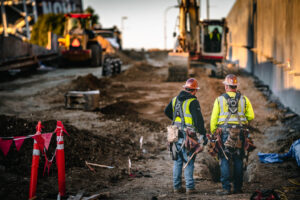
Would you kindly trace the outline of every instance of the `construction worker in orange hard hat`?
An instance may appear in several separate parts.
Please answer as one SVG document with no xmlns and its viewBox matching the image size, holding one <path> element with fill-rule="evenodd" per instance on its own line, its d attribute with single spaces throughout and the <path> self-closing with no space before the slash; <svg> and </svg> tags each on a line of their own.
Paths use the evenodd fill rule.
<svg viewBox="0 0 300 200">
<path fill-rule="evenodd" d="M 203 117 L 201 111 L 200 105 L 195 95 L 200 88 L 199 88 L 197 80 L 193 78 L 189 78 L 183 86 L 184 90 L 181 91 L 178 96 L 174 97 L 170 102 L 165 109 L 165 113 L 168 118 L 172 120 L 173 127 L 178 131 L 178 138 L 173 141 L 168 141 L 170 144 L 170 150 L 172 154 L 172 159 L 174 160 L 173 173 L 173 188 L 175 193 L 182 193 L 186 192 L 188 194 L 195 193 L 195 186 L 193 177 L 195 156 L 199 149 L 199 145 L 200 141 L 198 138 L 197 134 L 201 134 L 200 138 L 203 137 L 203 145 L 206 145 L 207 141 L 206 135 L 206 131 L 204 127 L 204 122 Z M 194 147 L 185 147 L 189 140 L 189 138 L 193 138 L 196 144 Z M 182 169 L 185 162 L 184 173 L 186 184 L 186 190 L 182 185 Z"/>
<path fill-rule="evenodd" d="M 234 188 L 233 193 L 242 193 L 243 177 L 243 159 L 245 156 L 245 149 L 248 139 L 248 130 L 245 126 L 250 121 L 254 119 L 254 112 L 251 103 L 247 97 L 243 95 L 237 90 L 238 80 L 234 74 L 230 74 L 225 77 L 224 83 L 226 93 L 216 98 L 211 116 L 210 129 L 213 136 L 219 138 L 218 151 L 218 156 L 220 160 L 221 176 L 221 180 L 223 189 L 215 191 L 219 195 L 227 195 L 231 193 L 230 174 L 230 161 L 232 160 L 234 168 L 233 182 Z"/>
</svg>

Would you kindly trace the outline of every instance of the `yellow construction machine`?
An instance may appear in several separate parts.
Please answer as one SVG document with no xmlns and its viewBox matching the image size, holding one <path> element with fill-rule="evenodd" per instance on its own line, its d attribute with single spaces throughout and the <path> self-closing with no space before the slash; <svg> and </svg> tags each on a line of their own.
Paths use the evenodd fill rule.
<svg viewBox="0 0 300 200">
<path fill-rule="evenodd" d="M 179 31 L 173 51 L 169 53 L 168 58 L 170 64 L 168 81 L 185 81 L 189 75 L 194 76 L 194 67 L 202 67 L 209 68 L 212 75 L 222 75 L 224 68 L 223 69 L 227 48 L 227 44 L 226 35 L 228 31 L 225 19 L 219 20 L 199 20 L 199 1 L 195 0 L 178 0 L 179 6 Z"/>
<path fill-rule="evenodd" d="M 88 63 L 92 66 L 102 66 L 102 47 L 95 36 L 91 28 L 90 17 L 91 19 L 91 14 L 75 13 L 65 14 L 66 21 L 65 24 L 64 37 L 58 39 L 60 45 L 61 53 L 61 65 L 66 65 L 70 63 L 77 62 Z"/>
</svg>

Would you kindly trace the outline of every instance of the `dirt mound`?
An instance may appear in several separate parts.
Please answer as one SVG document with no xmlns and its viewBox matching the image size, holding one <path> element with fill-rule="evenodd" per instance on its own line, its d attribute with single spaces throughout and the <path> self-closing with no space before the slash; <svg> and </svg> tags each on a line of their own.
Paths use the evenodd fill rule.
<svg viewBox="0 0 300 200">
<path fill-rule="evenodd" d="M 137 61 L 141 61 L 145 59 L 145 52 L 143 51 L 138 51 L 131 49 L 133 50 L 123 50 L 122 53 L 131 59 Z"/>
<path fill-rule="evenodd" d="M 75 90 L 81 91 L 94 90 L 107 87 L 110 83 L 110 80 L 106 78 L 102 78 L 100 79 L 91 74 L 89 74 L 85 76 L 80 76 L 76 79 L 72 81 L 71 86 L 72 89 Z"/>
<path fill-rule="evenodd" d="M 122 52 L 124 51 L 116 51 L 117 58 L 118 56 L 121 60 L 124 66 L 125 65 L 129 64 L 133 62 L 134 62 L 132 58 L 131 58 L 127 55 Z"/>
<path fill-rule="evenodd" d="M 160 68 L 156 67 L 155 67 L 146 62 L 136 62 L 131 68 L 127 70 L 119 76 L 116 79 L 119 81 L 150 81 L 159 80 L 160 77 L 155 74 L 155 72 Z"/>
<path fill-rule="evenodd" d="M 77 185 L 90 185 L 93 180 L 96 181 L 91 189 L 94 191 L 98 188 L 102 188 L 122 178 L 127 172 L 127 160 L 129 155 L 132 160 L 137 160 L 141 158 L 141 153 L 136 145 L 130 140 L 129 136 L 116 137 L 109 134 L 106 136 L 95 135 L 87 130 L 80 130 L 65 123 L 65 127 L 70 136 L 64 135 L 65 147 L 66 170 L 67 184 L 70 180 L 73 185 L 67 188 L 73 192 L 76 192 L 76 188 L 77 182 L 73 183 L 72 180 L 81 180 Z M 8 198 L 7 194 L 15 195 L 20 192 L 24 195 L 18 196 L 8 196 L 13 199 L 27 199 L 32 155 L 33 139 L 26 139 L 18 153 L 13 143 L 8 154 L 5 158 L 1 152 L 0 157 L 1 175 L 1 186 L 0 197 Z M 1 115 L 0 118 L 0 125 L 3 127 L 1 136 L 18 136 L 32 134 L 35 132 L 36 122 Z M 44 158 L 41 158 L 39 168 L 39 184 L 38 189 L 45 192 L 45 195 L 53 194 L 57 193 L 57 172 L 55 162 L 51 167 L 50 178 L 41 176 L 44 165 Z M 85 161 L 113 166 L 116 168 L 110 170 L 97 168 L 93 174 L 85 165 Z M 54 130 L 56 126 L 56 121 L 52 120 L 41 123 L 45 126 L 44 132 L 49 132 Z M 55 135 L 53 135 L 50 146 L 48 158 L 54 152 L 56 145 Z M 23 179 L 24 184 L 20 185 L 21 183 L 13 181 L 15 179 Z M 7 192 L 17 187 L 19 188 L 11 192 Z M 49 184 L 53 184 L 53 188 L 49 188 Z M 40 192 L 39 197 L 44 196 Z M 95 176 L 102 179 L 92 178 Z M 48 182 L 48 185 L 43 183 Z M 27 177 L 25 179 L 20 177 Z"/>
<path fill-rule="evenodd" d="M 101 111 L 103 114 L 112 115 L 137 115 L 137 113 L 133 111 L 134 105 L 134 104 L 129 102 L 123 101 L 119 102 L 116 103 L 112 104 L 111 104 L 101 109 Z"/>
<path fill-rule="evenodd" d="M 162 60 L 166 59 L 168 56 L 168 51 L 157 50 L 153 49 L 154 50 L 148 50 L 147 54 L 148 54 L 151 59 Z"/>
</svg>

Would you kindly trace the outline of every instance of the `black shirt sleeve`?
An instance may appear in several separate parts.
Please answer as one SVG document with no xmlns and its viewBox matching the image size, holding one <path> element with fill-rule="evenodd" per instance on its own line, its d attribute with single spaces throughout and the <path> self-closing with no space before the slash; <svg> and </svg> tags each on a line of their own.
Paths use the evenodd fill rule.
<svg viewBox="0 0 300 200">
<path fill-rule="evenodd" d="M 171 101 L 167 106 L 164 111 L 166 116 L 170 119 L 173 120 L 173 114 L 172 101 Z"/>
<path fill-rule="evenodd" d="M 198 101 L 199 100 L 195 100 L 190 103 L 190 110 L 194 123 L 195 127 L 197 132 L 203 135 L 207 134 L 206 133 L 206 131 L 204 125 L 204 121 L 201 111 L 200 105 Z"/>
</svg>

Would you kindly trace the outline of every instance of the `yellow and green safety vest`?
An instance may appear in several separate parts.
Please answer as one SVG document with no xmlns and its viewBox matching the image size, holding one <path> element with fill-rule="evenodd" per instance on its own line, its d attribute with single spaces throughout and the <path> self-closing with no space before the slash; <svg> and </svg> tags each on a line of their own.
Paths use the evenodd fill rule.
<svg viewBox="0 0 300 200">
<path fill-rule="evenodd" d="M 223 96 L 219 96 L 215 101 L 211 117 L 211 121 L 210 125 L 211 133 L 215 132 L 218 126 L 224 124 L 226 119 L 229 114 L 229 111 L 227 101 L 225 97 Z M 241 96 L 238 105 L 238 110 L 237 114 L 232 114 L 228 120 L 228 124 L 239 124 L 238 116 L 236 115 L 239 115 L 241 123 L 245 124 L 254 119 L 254 112 L 251 104 L 249 100 L 246 96 L 242 95 Z M 235 97 L 236 93 L 234 92 L 227 92 L 227 94 L 231 97 Z"/>
<path fill-rule="evenodd" d="M 217 33 L 217 38 L 219 42 L 221 38 L 220 33 Z M 213 37 L 213 32 L 212 31 L 209 35 L 210 39 L 211 41 Z"/>
<path fill-rule="evenodd" d="M 186 126 L 195 129 L 193 119 L 190 110 L 190 103 L 195 100 L 197 99 L 195 98 L 191 98 L 184 101 L 183 100 L 182 106 L 183 116 L 184 114 L 184 119 Z M 174 124 L 181 128 L 181 123 L 182 121 L 180 116 L 176 116 L 175 121 L 174 119 Z M 175 105 L 177 97 L 174 97 L 172 101 L 173 114 L 175 111 Z"/>
</svg>

